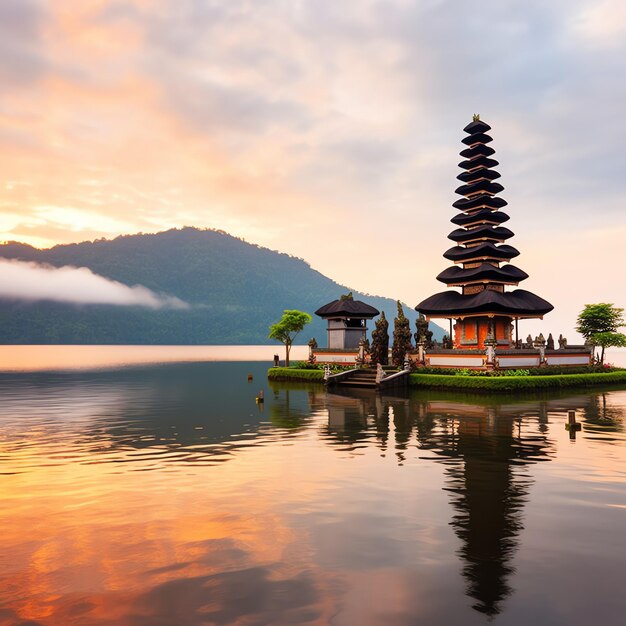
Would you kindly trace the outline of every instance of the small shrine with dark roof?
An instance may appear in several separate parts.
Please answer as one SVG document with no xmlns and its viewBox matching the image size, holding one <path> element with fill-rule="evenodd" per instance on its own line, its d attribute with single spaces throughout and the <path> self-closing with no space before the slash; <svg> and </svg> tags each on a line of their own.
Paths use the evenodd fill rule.
<svg viewBox="0 0 626 626">
<path fill-rule="evenodd" d="M 454 327 L 454 348 L 470 347 L 482 349 L 490 343 L 505 348 L 513 347 L 512 322 L 524 318 L 541 318 L 554 308 L 551 304 L 537 295 L 522 289 L 507 291 L 507 287 L 516 286 L 528 277 L 524 271 L 508 262 L 519 255 L 518 250 L 507 243 L 515 233 L 501 225 L 511 218 L 501 210 L 508 203 L 496 195 L 505 189 L 496 181 L 501 175 L 494 169 L 499 163 L 492 157 L 496 151 L 488 145 L 493 139 L 486 133 L 492 128 L 477 117 L 463 129 L 469 135 L 461 141 L 468 147 L 459 153 L 465 158 L 458 166 L 464 171 L 456 177 L 463 183 L 455 192 L 463 197 L 452 205 L 461 212 L 450 220 L 457 228 L 447 236 L 456 244 L 442 255 L 456 264 L 439 274 L 436 279 L 450 287 L 460 287 L 461 291 L 444 291 L 429 297 L 418 304 L 415 308 L 429 318 L 447 318 L 456 320 Z"/>
<path fill-rule="evenodd" d="M 378 315 L 379 311 L 375 308 L 359 300 L 354 300 L 351 293 L 318 308 L 315 314 L 328 321 L 327 334 L 328 340 L 327 344 L 329 349 L 358 349 L 360 340 L 366 341 L 367 321 Z"/>
</svg>

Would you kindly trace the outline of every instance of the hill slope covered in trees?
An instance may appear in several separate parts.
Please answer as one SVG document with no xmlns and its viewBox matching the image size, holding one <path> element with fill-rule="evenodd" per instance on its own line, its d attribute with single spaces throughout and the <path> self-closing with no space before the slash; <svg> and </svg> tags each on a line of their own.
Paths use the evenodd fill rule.
<svg viewBox="0 0 626 626">
<path fill-rule="evenodd" d="M 98 274 L 128 285 L 142 285 L 154 291 L 178 297 L 191 305 L 188 309 L 149 309 L 137 306 L 79 305 L 45 301 L 32 302 L 0 300 L 0 343 L 153 344 L 254 344 L 271 343 L 267 337 L 269 324 L 279 319 L 284 309 L 292 308 L 310 312 L 315 320 L 302 333 L 297 342 L 302 344 L 314 335 L 322 347 L 326 342 L 325 323 L 313 314 L 316 309 L 349 290 L 314 270 L 303 260 L 251 244 L 220 231 L 184 228 L 150 235 L 140 234 L 40 249 L 18 243 L 0 244 L 0 257 L 64 266 L 86 267 Z M 396 313 L 396 305 L 392 299 L 364 295 L 355 292 L 354 296 L 384 311 L 391 323 Z M 413 331 L 416 312 L 411 309 L 405 311 L 411 319 Z M 437 339 L 444 333 L 439 327 L 431 326 Z"/>
</svg>

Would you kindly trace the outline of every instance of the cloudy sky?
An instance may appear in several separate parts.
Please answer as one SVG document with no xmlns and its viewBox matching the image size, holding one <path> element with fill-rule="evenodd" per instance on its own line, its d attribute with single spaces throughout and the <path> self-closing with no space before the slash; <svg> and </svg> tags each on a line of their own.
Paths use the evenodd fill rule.
<svg viewBox="0 0 626 626">
<path fill-rule="evenodd" d="M 119 2 L 98 0 L 1 0 L 0 11 L 0 239 L 23 241 L 40 246 L 190 225 L 223 229 L 247 240 L 301 257 L 326 275 L 362 291 L 401 298 L 411 305 L 443 288 L 433 277 L 450 264 L 440 255 L 448 248 L 462 129 L 475 112 L 491 125 L 514 240 L 522 255 L 514 262 L 532 276 L 522 286 L 551 301 L 557 309 L 546 318 L 543 330 L 571 333 L 577 311 L 587 302 L 607 301 L 625 305 L 626 185 L 626 4 L 621 0 L 454 0 L 140 0 Z M 528 321 L 521 331 L 540 329 Z"/>
</svg>

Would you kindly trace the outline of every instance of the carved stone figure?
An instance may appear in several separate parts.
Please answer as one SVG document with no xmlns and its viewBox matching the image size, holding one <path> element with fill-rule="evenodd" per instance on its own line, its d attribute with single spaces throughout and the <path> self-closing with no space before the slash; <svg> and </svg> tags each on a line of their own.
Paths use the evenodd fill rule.
<svg viewBox="0 0 626 626">
<path fill-rule="evenodd" d="M 567 340 L 561 333 L 558 340 L 559 345 L 559 349 L 563 349 L 567 348 Z"/>
<path fill-rule="evenodd" d="M 365 364 L 366 342 L 363 338 L 360 338 L 358 346 L 358 355 L 356 359 L 356 364 L 359 368 Z"/>
<path fill-rule="evenodd" d="M 546 346 L 548 350 L 554 350 L 555 348 L 555 344 L 554 339 L 551 333 L 550 333 L 547 340 L 547 346 Z"/>
<path fill-rule="evenodd" d="M 324 367 L 324 381 L 327 381 L 331 374 L 331 369 L 329 364 L 326 364 Z"/>
<path fill-rule="evenodd" d="M 485 344 L 487 345 L 486 350 L 487 360 L 487 364 L 494 364 L 495 356 L 495 346 L 491 343 L 489 344 Z"/>
</svg>

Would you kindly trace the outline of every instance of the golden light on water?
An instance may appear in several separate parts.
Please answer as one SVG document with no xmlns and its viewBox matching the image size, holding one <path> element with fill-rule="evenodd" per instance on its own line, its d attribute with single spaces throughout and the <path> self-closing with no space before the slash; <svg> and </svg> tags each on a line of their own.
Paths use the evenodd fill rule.
<svg viewBox="0 0 626 626">
<path fill-rule="evenodd" d="M 334 396 L 314 386 L 275 385 L 267 389 L 264 411 L 254 402 L 265 363 L 185 363 L 116 369 L 19 372 L 0 376 L 0 391 L 4 399 L 0 414 L 0 604 L 8 608 L 8 621 L 33 620 L 48 626 L 66 624 L 203 623 L 380 623 L 422 616 L 426 621 L 471 619 L 466 593 L 488 612 L 508 611 L 512 617 L 541 581 L 512 573 L 541 557 L 537 549 L 558 531 L 573 539 L 551 544 L 559 555 L 555 562 L 581 553 L 576 538 L 592 518 L 609 538 L 622 527 L 614 516 L 623 508 L 625 392 L 494 402 L 419 394 L 409 397 Z M 594 562 L 606 564 L 601 588 L 612 594 L 609 549 L 597 548 Z M 573 407 L 584 427 L 573 442 L 562 425 Z M 589 615 L 582 596 L 565 612 L 570 623 Z M 569 596 L 569 586 L 552 585 L 555 601 Z M 483 534 L 478 518 L 488 521 Z"/>
</svg>

